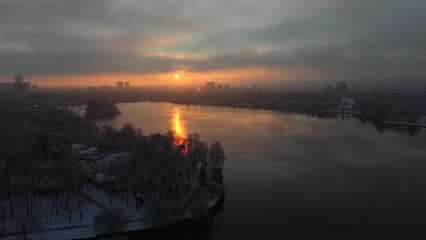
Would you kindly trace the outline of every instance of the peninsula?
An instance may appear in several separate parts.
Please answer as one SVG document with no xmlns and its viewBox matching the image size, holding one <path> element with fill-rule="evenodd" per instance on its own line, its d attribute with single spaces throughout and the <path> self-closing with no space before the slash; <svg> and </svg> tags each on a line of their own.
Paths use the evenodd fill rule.
<svg viewBox="0 0 426 240">
<path fill-rule="evenodd" d="M 219 201 L 224 191 L 222 172 L 225 159 L 224 151 L 219 141 L 208 144 L 201 140 L 199 133 L 190 134 L 186 137 L 180 137 L 174 131 L 144 135 L 141 129 L 136 129 L 130 124 L 126 124 L 119 130 L 106 125 L 101 128 L 96 127 L 87 119 L 81 117 L 65 108 L 59 109 L 48 106 L 42 101 L 24 97 L 17 99 L 0 96 L 3 128 L 0 129 L 0 202 L 0 238 L 5 239 L 31 238 L 36 239 L 47 238 L 51 239 L 92 238 L 100 234 L 133 231 L 155 228 L 203 215 Z"/>
</svg>

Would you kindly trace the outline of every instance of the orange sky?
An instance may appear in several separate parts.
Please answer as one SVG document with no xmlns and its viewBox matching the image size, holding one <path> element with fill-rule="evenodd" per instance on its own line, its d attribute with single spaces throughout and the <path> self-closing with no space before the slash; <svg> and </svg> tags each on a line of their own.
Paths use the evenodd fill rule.
<svg viewBox="0 0 426 240">
<path fill-rule="evenodd" d="M 256 82 L 259 87 L 263 83 L 258 81 L 264 79 L 274 80 L 291 79 L 296 79 L 302 77 L 313 77 L 320 72 L 315 70 L 308 72 L 304 69 L 291 68 L 285 69 L 261 68 L 252 68 L 250 69 L 227 70 L 204 72 L 193 72 L 186 70 L 176 71 L 168 73 L 140 74 L 117 74 L 95 75 L 67 76 L 26 77 L 26 80 L 43 87 L 87 87 L 92 86 L 96 87 L 101 86 L 115 86 L 117 81 L 126 81 L 130 82 L 131 86 L 199 86 L 203 85 L 208 81 L 214 81 L 218 83 L 226 83 L 236 85 L 249 85 Z M 173 75 L 177 73 L 180 74 L 180 79 L 176 80 Z"/>
</svg>

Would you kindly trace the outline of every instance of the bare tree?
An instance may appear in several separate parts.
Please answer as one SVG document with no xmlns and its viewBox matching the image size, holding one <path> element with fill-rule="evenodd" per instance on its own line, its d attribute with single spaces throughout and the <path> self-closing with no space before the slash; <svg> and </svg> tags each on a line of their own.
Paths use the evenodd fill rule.
<svg viewBox="0 0 426 240">
<path fill-rule="evenodd" d="M 106 209 L 102 211 L 102 213 L 95 217 L 95 223 L 98 227 L 102 227 L 102 232 L 114 232 L 119 231 L 123 229 L 123 225 L 128 219 L 124 217 L 122 212 L 114 210 Z"/>
<path fill-rule="evenodd" d="M 209 163 L 210 167 L 211 180 L 218 183 L 223 183 L 223 179 L 222 172 L 225 160 L 226 160 L 225 154 L 221 144 L 219 142 L 215 142 L 210 145 Z"/>
<path fill-rule="evenodd" d="M 207 179 L 207 172 L 209 168 L 213 161 L 213 159 L 208 156 L 209 149 L 208 148 L 207 143 L 203 142 L 201 142 L 199 148 L 199 160 L 201 165 L 200 168 L 200 181 L 202 185 L 204 185 L 208 184 Z"/>
<path fill-rule="evenodd" d="M 198 133 L 194 133 L 189 135 L 186 142 L 187 146 L 186 145 L 187 153 L 187 159 L 189 163 L 187 167 L 187 168 L 191 167 L 192 173 L 192 179 L 195 179 L 196 175 L 197 165 L 199 163 L 200 147 L 201 142 L 200 140 L 200 136 Z M 188 173 L 188 168 L 187 170 Z"/>
<path fill-rule="evenodd" d="M 34 217 L 23 216 L 23 217 L 16 219 L 15 226 L 17 231 L 21 234 L 23 239 L 27 239 L 27 235 L 29 231 L 33 230 L 37 230 L 41 228 L 43 226 L 42 225 L 37 217 L 33 216 Z"/>
</svg>

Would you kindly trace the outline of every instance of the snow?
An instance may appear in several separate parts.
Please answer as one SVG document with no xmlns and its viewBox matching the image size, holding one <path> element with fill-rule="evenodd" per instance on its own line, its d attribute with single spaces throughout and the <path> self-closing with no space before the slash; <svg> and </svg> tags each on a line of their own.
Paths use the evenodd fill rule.
<svg viewBox="0 0 426 240">
<path fill-rule="evenodd" d="M 71 145 L 71 150 L 75 153 L 81 156 L 93 156 L 97 154 L 100 150 L 99 148 L 93 146 L 89 147 L 83 144 L 77 143 L 75 143 Z"/>
<path fill-rule="evenodd" d="M 127 201 L 118 196 L 118 193 L 115 198 L 110 196 L 105 190 L 101 189 L 90 183 L 86 183 L 86 187 L 84 188 L 83 192 L 89 196 L 100 205 L 107 209 L 118 209 L 123 210 L 124 215 L 128 216 L 132 220 L 142 220 L 144 214 L 144 210 L 135 210 L 136 203 L 134 198 L 130 198 L 129 205 L 127 207 Z"/>
<path fill-rule="evenodd" d="M 76 206 L 71 207 L 73 210 L 72 223 L 69 223 L 69 217 L 67 211 L 61 208 L 58 215 L 53 215 L 47 212 L 52 208 L 50 201 L 46 201 L 45 206 L 38 207 L 35 215 L 39 216 L 43 230 L 34 231 L 33 233 L 28 234 L 28 239 L 62 239 L 95 237 L 96 235 L 94 231 L 94 216 L 100 214 L 103 209 L 97 205 L 88 201 L 86 201 L 83 207 L 83 218 L 80 219 Z M 5 237 L 3 239 L 21 239 L 21 235 L 17 234 L 13 236 Z M 9 222 L 8 226 L 5 228 L 14 231 L 15 229 L 13 222 Z"/>
<path fill-rule="evenodd" d="M 78 154 L 83 155 L 94 155 L 99 152 L 99 149 L 95 147 L 91 147 L 87 149 L 85 149 L 77 150 Z"/>
<path fill-rule="evenodd" d="M 127 223 L 124 225 L 123 232 L 141 230 L 157 227 L 153 224 L 147 224 L 145 220 L 145 208 L 136 210 L 135 206 L 136 202 L 132 198 L 129 205 L 124 201 L 118 197 L 112 198 L 103 190 L 87 182 L 83 192 L 87 195 L 88 201 L 86 201 L 84 216 L 82 220 L 79 219 L 78 214 L 74 216 L 72 224 L 68 223 L 68 216 L 62 215 L 49 217 L 43 221 L 45 230 L 32 231 L 27 235 L 28 239 L 68 239 L 93 238 L 101 232 L 97 232 L 96 226 L 94 223 L 94 216 L 99 215 L 103 209 L 120 209 L 128 219 Z M 203 197 L 204 203 L 210 209 L 217 203 L 221 196 L 206 192 L 204 192 L 201 197 Z M 193 217 L 193 213 L 191 210 L 187 210 L 178 218 L 169 218 L 169 224 L 175 222 L 185 220 Z M 16 235 L 4 237 L 5 240 L 14 240 L 21 239 L 21 235 Z"/>
<path fill-rule="evenodd" d="M 79 143 L 75 143 L 71 145 L 71 148 L 74 150 L 81 150 L 89 148 L 85 145 Z"/>
<path fill-rule="evenodd" d="M 94 175 L 94 179 L 98 182 L 100 183 L 104 183 L 108 181 L 109 177 L 101 172 L 96 172 Z"/>
<path fill-rule="evenodd" d="M 59 214 L 52 214 L 52 208 L 54 199 L 53 195 L 43 200 L 43 204 L 38 207 L 35 214 L 40 218 L 43 229 L 30 231 L 27 235 L 29 239 L 67 239 L 90 238 L 96 237 L 97 234 L 103 233 L 103 230 L 95 225 L 95 217 L 99 215 L 105 210 L 119 210 L 126 220 L 122 230 L 123 232 L 147 229 L 156 227 L 155 222 L 146 222 L 147 207 L 150 199 L 146 199 L 145 206 L 138 209 L 136 206 L 136 198 L 130 197 L 127 205 L 127 199 L 118 194 L 114 197 L 109 195 L 107 191 L 96 186 L 88 182 L 85 182 L 82 191 L 85 202 L 83 206 L 83 218 L 80 219 L 76 203 L 70 203 L 70 207 L 73 211 L 71 224 L 69 221 L 69 213 L 64 209 L 60 209 Z M 181 201 L 183 203 L 189 199 L 195 198 L 198 205 L 211 209 L 218 201 L 220 196 L 214 194 L 208 189 L 196 187 L 194 193 L 186 192 L 180 200 L 165 201 L 165 203 L 173 206 Z M 192 209 L 187 209 L 179 214 L 179 217 L 172 217 L 166 218 L 165 222 L 158 224 L 160 225 L 173 223 L 179 221 L 188 219 L 194 217 L 194 213 Z M 7 240 L 18 239 L 22 237 L 16 232 L 14 236 L 3 237 Z M 9 233 L 15 230 L 14 225 L 11 223 L 6 227 Z M 157 199 L 152 199 L 151 203 L 155 203 Z"/>
<path fill-rule="evenodd" d="M 107 171 L 108 168 L 111 163 L 120 161 L 126 159 L 129 155 L 129 153 L 125 152 L 121 153 L 118 153 L 110 154 L 103 158 L 95 162 L 91 165 L 92 168 L 103 171 Z"/>
<path fill-rule="evenodd" d="M 28 234 L 28 239 L 46 239 L 50 240 L 75 239 L 88 238 L 92 238 L 96 237 L 96 235 L 94 231 L 94 226 L 92 225 L 89 225 L 85 226 L 79 226 L 65 229 L 61 229 L 47 230 L 45 231 Z M 18 235 L 14 236 L 11 236 L 3 238 L 6 240 L 18 240 L 22 239 L 22 237 Z"/>
</svg>

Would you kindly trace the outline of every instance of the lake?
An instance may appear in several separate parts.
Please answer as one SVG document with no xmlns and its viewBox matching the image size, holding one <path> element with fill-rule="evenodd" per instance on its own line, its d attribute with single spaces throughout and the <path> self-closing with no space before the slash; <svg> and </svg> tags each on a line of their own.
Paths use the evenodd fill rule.
<svg viewBox="0 0 426 240">
<path fill-rule="evenodd" d="M 183 135 L 197 131 L 206 142 L 219 141 L 224 147 L 227 158 L 224 173 L 226 192 L 223 210 L 212 218 L 206 227 L 201 230 L 195 224 L 172 230 L 175 239 L 273 239 L 317 237 L 333 239 L 412 238 L 426 237 L 426 138 L 423 129 L 417 134 L 404 134 L 388 131 L 380 132 L 371 123 L 362 123 L 355 119 L 320 119 L 304 115 L 262 110 L 222 107 L 141 102 L 116 104 L 123 115 L 110 119 L 97 119 L 92 121 L 99 126 L 106 124 L 119 128 L 127 122 L 143 130 L 146 135 L 158 132 L 164 133 L 171 129 Z M 84 105 L 71 108 L 80 113 L 84 112 Z M 133 234 L 129 237 L 137 239 Z"/>
</svg>

